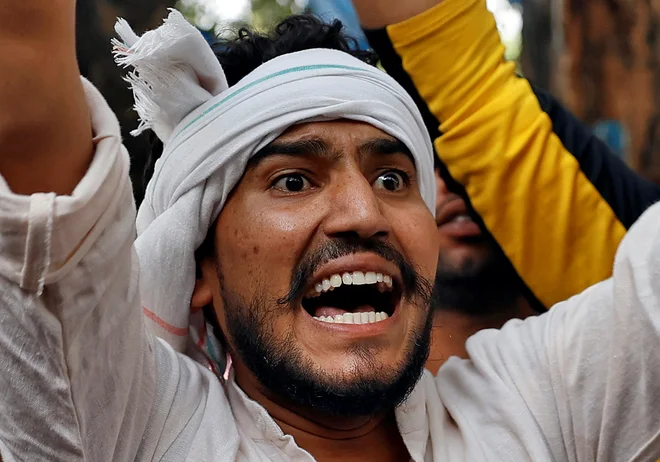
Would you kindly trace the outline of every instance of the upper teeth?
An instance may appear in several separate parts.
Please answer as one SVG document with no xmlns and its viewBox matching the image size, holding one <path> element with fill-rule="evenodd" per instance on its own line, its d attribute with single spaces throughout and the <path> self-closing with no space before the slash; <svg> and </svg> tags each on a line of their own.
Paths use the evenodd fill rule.
<svg viewBox="0 0 660 462">
<path fill-rule="evenodd" d="M 315 287 L 317 293 L 326 292 L 332 288 L 336 288 L 342 285 L 359 285 L 383 283 L 389 288 L 391 288 L 393 284 L 391 276 L 382 273 L 370 272 L 355 271 L 353 272 L 346 272 L 342 274 L 334 274 L 327 278 L 316 284 Z"/>
</svg>

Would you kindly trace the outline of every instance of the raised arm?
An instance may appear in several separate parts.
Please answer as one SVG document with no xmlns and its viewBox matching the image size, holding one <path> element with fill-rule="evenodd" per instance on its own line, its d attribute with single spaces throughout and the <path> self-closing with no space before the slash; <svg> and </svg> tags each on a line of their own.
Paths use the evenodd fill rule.
<svg viewBox="0 0 660 462">
<path fill-rule="evenodd" d="M 380 56 L 385 69 L 409 90 L 419 105 L 435 143 L 436 151 L 447 169 L 448 182 L 456 181 L 464 187 L 467 198 L 534 295 L 547 307 L 567 298 L 610 276 L 615 251 L 626 230 L 648 206 L 660 198 L 660 188 L 641 179 L 610 153 L 607 147 L 547 93 L 532 87 L 528 81 L 516 76 L 514 64 L 505 62 L 504 53 L 492 15 L 488 13 L 483 0 L 413 0 L 406 2 L 391 0 L 353 0 L 371 43 Z"/>
<path fill-rule="evenodd" d="M 137 263 L 133 248 L 135 233 L 135 212 L 128 172 L 129 158 L 122 146 L 118 122 L 100 94 L 77 74 L 74 41 L 74 0 L 0 0 L 0 203 L 0 425 L 0 456 L 5 460 L 84 461 L 134 461 L 139 454 L 151 460 L 154 449 L 142 441 L 155 393 L 154 341 L 144 333 L 138 289 Z"/>
<path fill-rule="evenodd" d="M 54 192 L 60 194 L 70 194 L 87 169 L 92 157 L 92 133 L 89 113 L 79 75 L 75 52 L 75 0 L 28 0 L 22 1 L 0 0 L 0 109 L 0 145 L 2 149 L 0 157 L 0 173 L 14 193 L 29 194 L 36 192 Z"/>
</svg>

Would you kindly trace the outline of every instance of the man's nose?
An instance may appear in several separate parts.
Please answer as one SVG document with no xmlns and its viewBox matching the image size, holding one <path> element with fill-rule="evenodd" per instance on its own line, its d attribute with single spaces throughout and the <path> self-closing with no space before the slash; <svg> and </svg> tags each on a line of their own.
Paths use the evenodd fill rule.
<svg viewBox="0 0 660 462">
<path fill-rule="evenodd" d="M 377 238 L 385 239 L 391 230 L 389 221 L 383 215 L 381 211 L 381 204 L 372 186 L 361 172 L 353 172 L 342 177 L 342 181 L 332 186 L 331 192 L 328 196 L 332 202 L 329 207 L 330 212 L 326 218 L 323 228 L 326 235 L 330 237 L 358 237 L 362 239 Z"/>
</svg>

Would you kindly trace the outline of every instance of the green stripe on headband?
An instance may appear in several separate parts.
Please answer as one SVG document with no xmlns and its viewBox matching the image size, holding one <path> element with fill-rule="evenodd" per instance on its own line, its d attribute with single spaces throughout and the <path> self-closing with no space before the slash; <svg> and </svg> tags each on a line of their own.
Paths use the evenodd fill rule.
<svg viewBox="0 0 660 462">
<path fill-rule="evenodd" d="M 265 81 L 284 75 L 296 72 L 324 69 L 340 69 L 356 71 L 363 71 L 366 69 L 351 66 L 341 65 L 327 65 L 319 64 L 317 65 L 299 66 L 279 71 L 256 80 L 238 89 L 207 109 L 183 128 L 172 138 L 172 142 L 182 133 L 201 119 L 209 114 L 226 102 L 248 89 Z"/>
</svg>

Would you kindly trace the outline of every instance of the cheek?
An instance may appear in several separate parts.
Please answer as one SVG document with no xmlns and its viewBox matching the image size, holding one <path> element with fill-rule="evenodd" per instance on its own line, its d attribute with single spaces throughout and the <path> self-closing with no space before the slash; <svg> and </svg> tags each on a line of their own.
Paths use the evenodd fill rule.
<svg viewBox="0 0 660 462">
<path fill-rule="evenodd" d="M 314 217 L 307 213 L 295 213 L 291 210 L 269 207 L 260 207 L 257 201 L 245 200 L 238 204 L 229 204 L 222 213 L 216 229 L 218 252 L 226 284 L 240 287 L 240 292 L 248 295 L 256 290 L 263 291 L 266 286 L 266 292 L 276 298 L 284 295 L 289 288 L 291 274 L 314 229 Z M 305 211 L 312 209 L 306 207 Z"/>
<path fill-rule="evenodd" d="M 437 266 L 440 243 L 436 223 L 428 208 L 423 206 L 409 208 L 392 212 L 390 220 L 394 236 L 401 247 L 406 258 L 417 267 L 422 276 L 432 281 L 435 277 Z"/>
</svg>

